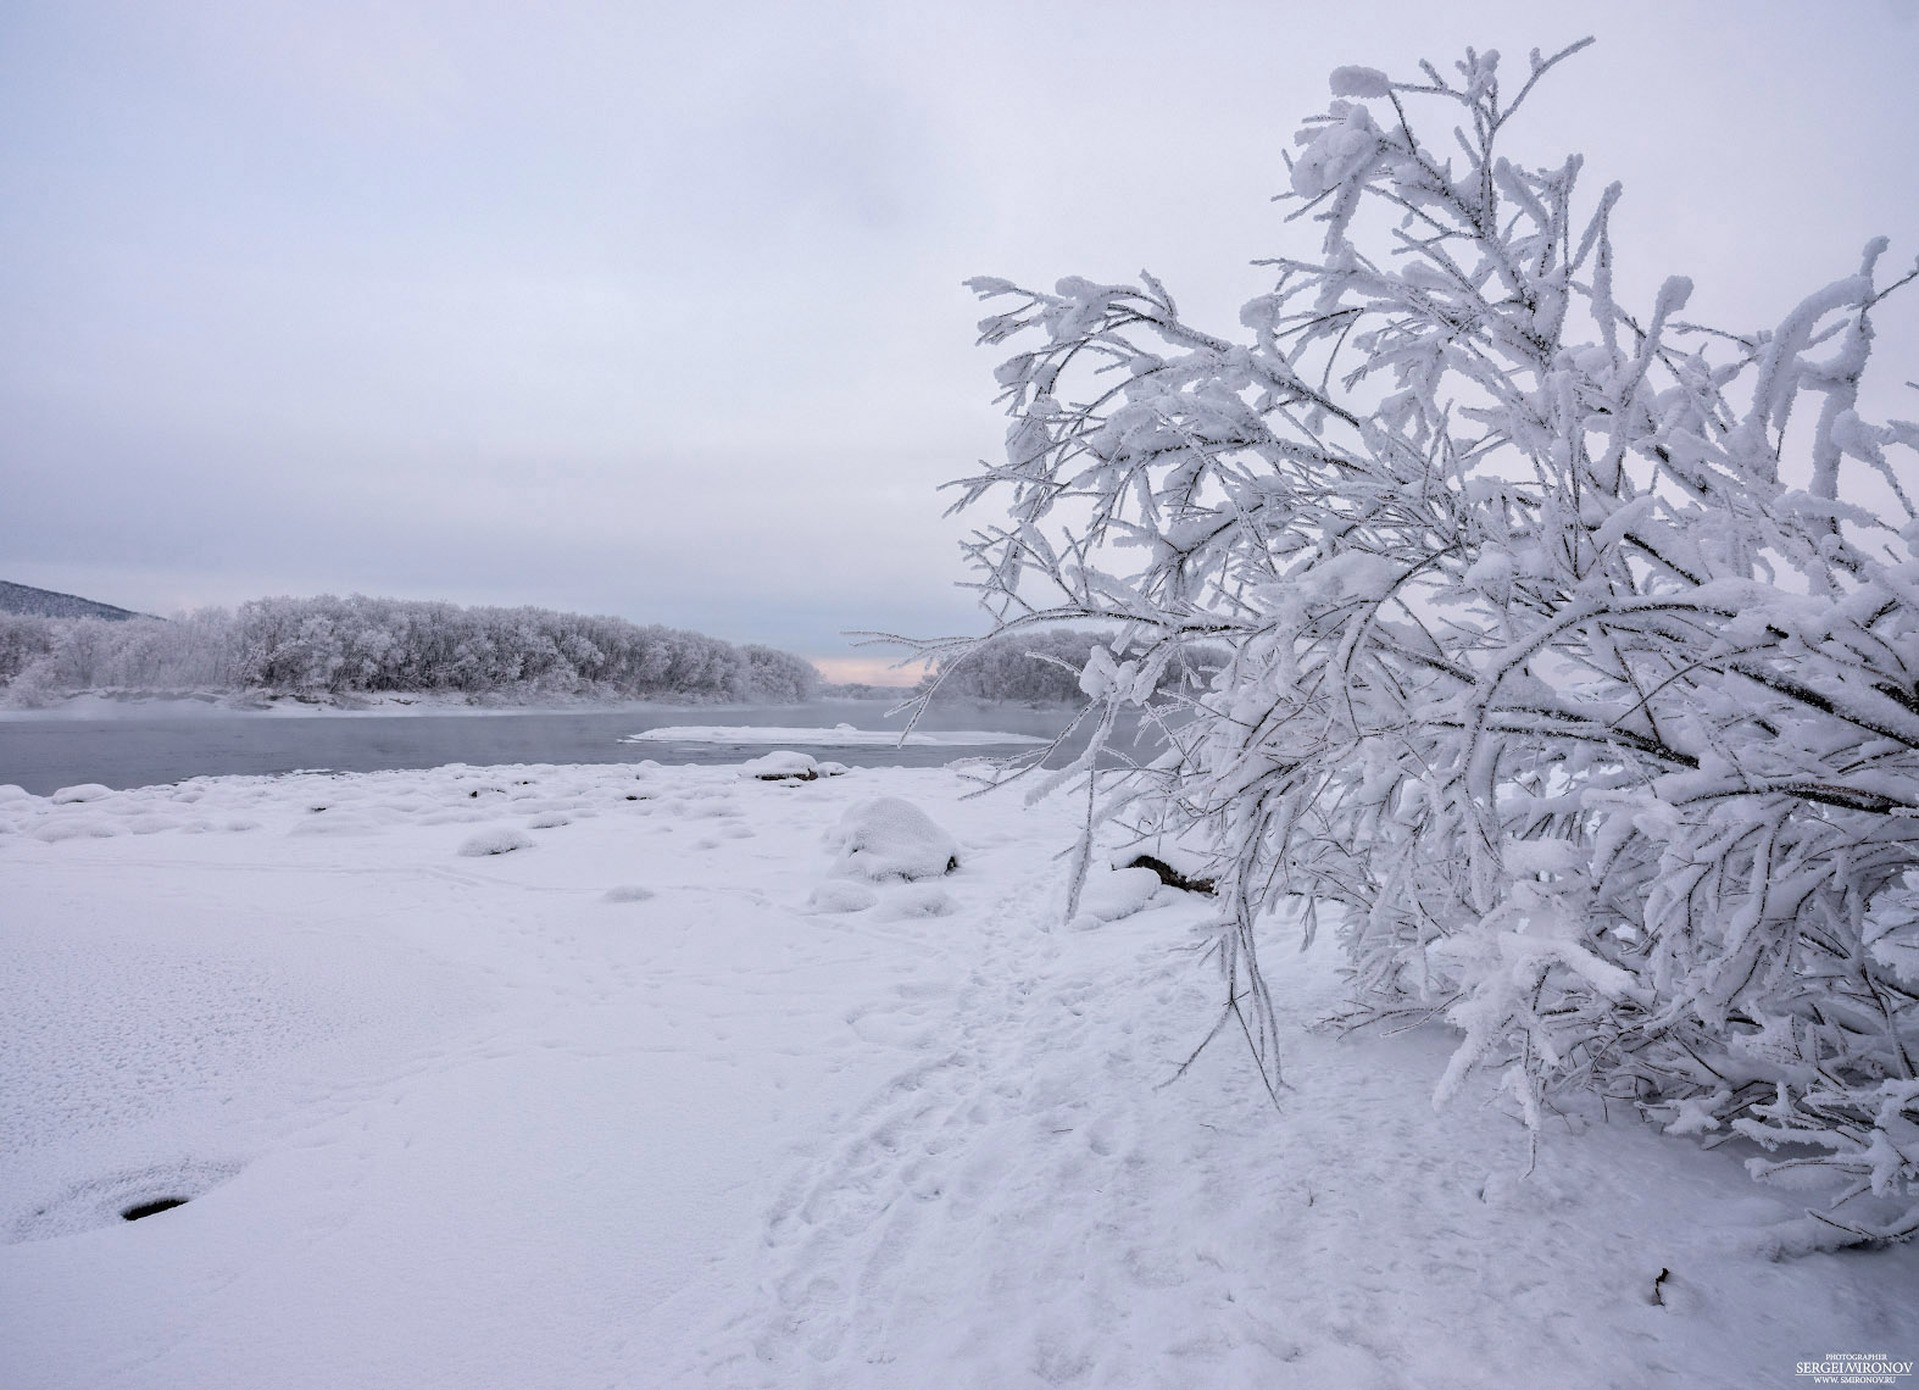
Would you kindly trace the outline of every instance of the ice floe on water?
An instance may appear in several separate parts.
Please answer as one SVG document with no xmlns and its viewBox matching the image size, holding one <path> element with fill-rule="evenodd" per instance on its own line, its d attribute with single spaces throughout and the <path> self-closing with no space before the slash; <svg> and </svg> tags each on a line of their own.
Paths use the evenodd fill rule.
<svg viewBox="0 0 1919 1390">
<path fill-rule="evenodd" d="M 915 731 L 904 735 L 896 731 L 859 729 L 845 722 L 829 728 L 784 727 L 743 725 L 659 726 L 624 737 L 623 743 L 713 744 L 745 747 L 757 745 L 800 745 L 818 747 L 869 747 L 1004 746 L 1044 744 L 1048 740 L 1027 734 L 978 730 Z"/>
</svg>

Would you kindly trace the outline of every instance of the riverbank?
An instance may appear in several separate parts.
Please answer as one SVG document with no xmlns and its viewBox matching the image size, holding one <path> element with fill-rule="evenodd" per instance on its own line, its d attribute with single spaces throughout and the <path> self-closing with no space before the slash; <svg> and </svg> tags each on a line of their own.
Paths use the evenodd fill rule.
<svg viewBox="0 0 1919 1390">
<path fill-rule="evenodd" d="M 489 696 L 436 691 L 375 693 L 244 690 L 160 691 L 110 690 L 80 692 L 36 705 L 0 705 L 0 722 L 78 719 L 97 720 L 129 716 L 160 718 L 191 718 L 203 716 L 469 716 L 646 711 L 661 708 L 688 710 L 755 708 L 718 701 L 644 701 L 591 696 L 531 695 L 521 690 Z M 855 695 L 823 694 L 808 704 L 895 707 L 913 696 L 910 688 L 897 691 Z"/>
</svg>

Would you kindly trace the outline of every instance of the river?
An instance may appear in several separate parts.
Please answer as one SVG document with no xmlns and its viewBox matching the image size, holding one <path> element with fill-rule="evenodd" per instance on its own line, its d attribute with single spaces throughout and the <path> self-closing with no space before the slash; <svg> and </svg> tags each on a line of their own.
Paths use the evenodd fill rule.
<svg viewBox="0 0 1919 1390">
<path fill-rule="evenodd" d="M 845 723 L 861 730 L 899 730 L 903 722 L 885 701 L 819 701 L 799 706 L 652 706 L 589 710 L 380 714 L 370 712 L 286 714 L 130 706 L 102 717 L 12 715 L 0 721 L 0 780 L 41 796 L 83 782 L 120 788 L 177 782 L 200 775 L 273 775 L 299 770 L 372 771 L 468 764 L 660 762 L 665 763 L 732 763 L 769 751 L 769 745 L 744 734 L 739 742 L 626 742 L 622 738 L 650 729 L 671 726 L 763 726 L 826 729 Z M 1071 718 L 1068 710 L 968 703 L 930 710 L 918 727 L 929 732 L 977 730 L 1050 738 Z M 1025 750 L 1016 745 L 820 746 L 799 740 L 780 744 L 851 765 L 934 765 L 969 756 L 1001 756 Z"/>
</svg>

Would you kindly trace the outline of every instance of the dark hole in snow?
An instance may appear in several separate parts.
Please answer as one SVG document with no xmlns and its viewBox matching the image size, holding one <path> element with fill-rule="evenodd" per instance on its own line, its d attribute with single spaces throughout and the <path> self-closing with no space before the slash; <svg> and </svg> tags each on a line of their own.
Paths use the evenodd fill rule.
<svg viewBox="0 0 1919 1390">
<path fill-rule="evenodd" d="M 1207 895 L 1215 894 L 1215 883 L 1212 879 L 1189 878 L 1158 858 L 1142 854 L 1133 859 L 1126 867 L 1149 869 L 1159 876 L 1163 884 L 1182 890 Z"/>
<path fill-rule="evenodd" d="M 183 1197 L 163 1197 L 137 1204 L 126 1209 L 121 1213 L 122 1219 L 130 1222 L 135 1221 L 184 1205 L 188 1199 Z"/>
</svg>

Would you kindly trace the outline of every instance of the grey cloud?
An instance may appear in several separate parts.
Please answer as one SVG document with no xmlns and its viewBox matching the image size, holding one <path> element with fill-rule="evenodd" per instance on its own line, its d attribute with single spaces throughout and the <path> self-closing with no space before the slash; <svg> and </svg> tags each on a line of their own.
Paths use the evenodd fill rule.
<svg viewBox="0 0 1919 1390">
<path fill-rule="evenodd" d="M 1590 178 L 1623 178 L 1621 277 L 1640 293 L 1670 271 L 1694 274 L 1700 314 L 1760 325 L 1818 283 L 1848 272 L 1866 234 L 1890 232 L 1902 256 L 1919 248 L 1919 190 L 1891 174 L 1919 160 L 1919 91 L 1908 80 L 1912 30 L 1884 11 L 1754 4 L 1730 27 L 1720 6 L 1625 0 L 1585 12 L 1509 2 L 1332 13 L 1253 3 L 1181 10 L 1129 0 L 1059 6 L 669 5 L 233 4 L 200 7 L 17 5 L 0 48 L 0 186 L 0 479 L 0 575 L 146 608 L 318 587 L 620 611 L 641 621 L 707 622 L 722 636 L 835 644 L 842 626 L 951 628 L 973 622 L 939 483 L 1000 447 L 990 355 L 970 347 L 978 310 L 957 283 L 970 274 L 1129 276 L 1145 265 L 1225 332 L 1268 275 L 1249 262 L 1299 242 L 1266 198 L 1285 181 L 1280 151 L 1338 63 L 1398 67 L 1475 41 L 1522 53 L 1594 29 L 1602 41 L 1540 96 L 1529 152 L 1588 151 Z M 1890 303 L 1880 321 L 1888 378 L 1919 378 L 1919 312 Z"/>
</svg>

